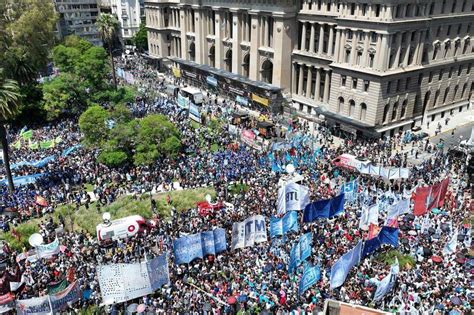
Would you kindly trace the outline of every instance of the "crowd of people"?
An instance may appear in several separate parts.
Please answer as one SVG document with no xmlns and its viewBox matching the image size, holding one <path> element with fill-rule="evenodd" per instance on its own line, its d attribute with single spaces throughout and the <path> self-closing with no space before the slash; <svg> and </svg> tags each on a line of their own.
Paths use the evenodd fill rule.
<svg viewBox="0 0 474 315">
<path fill-rule="evenodd" d="M 56 236 L 55 230 L 63 223 L 45 220 L 38 228 L 47 244 L 57 237 L 63 249 L 51 259 L 31 261 L 20 258 L 20 253 L 11 252 L 3 277 L 24 284 L 15 292 L 18 300 L 47 295 L 51 284 L 65 280 L 78 282 L 83 293 L 81 300 L 69 306 L 73 311 L 101 305 L 102 300 L 96 269 L 99 264 L 137 262 L 149 259 L 164 252 L 168 253 L 170 282 L 150 295 L 127 302 L 144 304 L 149 314 L 300 314 L 321 311 L 327 299 L 413 314 L 467 314 L 471 312 L 473 296 L 471 280 L 473 261 L 470 250 L 471 230 L 469 223 L 471 204 L 469 183 L 465 173 L 465 162 L 431 146 L 425 139 L 403 144 L 401 136 L 377 141 L 348 140 L 339 145 L 332 144 L 332 137 L 323 126 L 300 145 L 278 151 L 253 149 L 239 142 L 237 137 L 227 132 L 230 119 L 228 113 L 237 110 L 237 105 L 227 100 L 226 105 L 230 110 L 223 110 L 216 100 L 217 95 L 206 93 L 207 97 L 202 112 L 221 121 L 218 133 L 205 126 L 195 128 L 173 97 L 161 94 L 140 98 L 128 107 L 138 118 L 153 113 L 164 113 L 180 129 L 184 151 L 175 159 L 160 158 L 153 165 L 140 167 L 129 165 L 114 169 L 98 163 L 96 159 L 98 152 L 81 146 L 64 157 L 63 151 L 80 144 L 81 137 L 76 119 L 68 119 L 57 125 L 42 126 L 33 129 L 33 140 L 61 138 L 61 142 L 47 150 L 32 150 L 25 144 L 18 149 L 12 149 L 11 164 L 26 160 L 38 160 L 51 155 L 58 157 L 40 169 L 29 166 L 21 166 L 13 170 L 14 177 L 42 173 L 46 174 L 34 183 L 18 187 L 12 195 L 5 186 L 1 188 L 2 225 L 5 231 L 13 229 L 20 223 L 53 211 L 58 204 L 69 203 L 79 206 L 92 203 L 85 184 L 92 185 L 96 203 L 109 204 L 124 194 L 154 192 L 172 189 L 174 181 L 182 188 L 213 187 L 216 192 L 216 200 L 231 204 L 210 216 L 201 216 L 197 208 L 172 212 L 169 217 L 160 218 L 153 230 L 127 239 L 117 240 L 110 246 L 103 248 L 95 236 L 79 230 L 68 230 Z M 380 301 L 374 302 L 373 295 L 380 281 L 389 272 L 390 264 L 375 258 L 379 253 L 391 250 L 389 246 L 366 258 L 351 271 L 342 287 L 331 290 L 329 284 L 331 266 L 360 240 L 367 237 L 367 232 L 358 228 L 363 204 L 387 200 L 392 202 L 411 195 L 417 187 L 434 184 L 449 177 L 450 184 L 444 207 L 419 218 L 409 214 L 399 217 L 400 254 L 413 257 L 413 263 L 402 265 L 395 287 Z M 256 214 L 264 215 L 268 219 L 276 214 L 279 182 L 285 171 L 272 172 L 270 152 L 273 160 L 289 163 L 299 157 L 308 156 L 314 157 L 296 166 L 296 172 L 304 178 L 301 183 L 310 188 L 311 200 L 327 199 L 337 195 L 342 184 L 357 179 L 359 187 L 355 201 L 346 203 L 343 214 L 334 218 L 301 224 L 300 232 L 293 233 L 242 249 L 230 250 L 232 225 Z M 173 241 L 180 236 L 210 230 L 220 226 L 227 231 L 227 251 L 177 266 L 173 259 Z M 312 253 L 307 263 L 321 267 L 321 279 L 301 296 L 297 291 L 303 265 L 294 273 L 288 273 L 289 251 L 302 233 L 312 233 Z M 407 179 L 387 180 L 334 166 L 331 160 L 344 153 L 367 158 L 376 164 L 410 168 L 411 176 Z M 121 65 L 125 69 L 133 69 L 134 83 L 154 91 L 163 91 L 166 80 L 173 80 L 170 74 L 160 83 L 155 72 L 145 62 L 132 59 Z M 422 152 L 431 151 L 430 157 L 414 165 L 405 154 L 399 152 L 402 144 Z M 459 230 L 459 241 L 455 254 L 443 255 L 441 251 L 455 229 Z M 304 125 L 294 124 L 285 135 L 289 145 L 293 136 L 307 133 Z M 127 303 L 103 306 L 98 313 L 117 313 L 125 311 Z M 10 142 L 20 138 L 20 130 L 10 130 Z M 232 193 L 228 185 L 237 183 L 246 188 Z M 379 226 L 384 224 L 387 212 L 380 211 Z M 38 205 L 37 195 L 47 200 L 47 206 Z M 11 290 L 3 285 L 1 295 Z M 218 150 L 212 150 L 212 144 L 217 144 Z"/>
</svg>

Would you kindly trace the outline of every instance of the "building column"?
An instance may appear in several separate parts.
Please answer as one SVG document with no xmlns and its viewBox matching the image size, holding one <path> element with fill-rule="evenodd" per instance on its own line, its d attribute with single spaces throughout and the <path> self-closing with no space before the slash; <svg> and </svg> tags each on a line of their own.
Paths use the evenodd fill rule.
<svg viewBox="0 0 474 315">
<path fill-rule="evenodd" d="M 215 68 L 219 68 L 217 69 L 223 68 L 224 52 L 223 42 L 222 41 L 224 36 L 222 27 L 221 26 L 224 21 L 224 18 L 225 12 L 224 12 L 220 10 L 216 10 L 216 23 L 215 28 L 216 26 L 215 39 Z"/>
<path fill-rule="evenodd" d="M 292 86 L 291 93 L 293 93 L 297 94 L 297 73 L 296 69 L 297 65 L 298 64 L 294 63 L 292 65 L 292 79 L 291 77 L 292 82 Z"/>
<path fill-rule="evenodd" d="M 341 30 L 341 41 L 339 47 L 340 45 L 339 52 L 339 63 L 343 63 L 344 61 L 345 48 L 347 32 L 347 29 L 343 29 L 345 30 Z"/>
<path fill-rule="evenodd" d="M 333 49 L 334 31 L 334 27 L 333 25 L 329 25 L 329 33 L 328 50 L 328 55 L 331 56 L 333 55 Z M 337 40 L 336 38 L 336 42 L 337 44 Z"/>
<path fill-rule="evenodd" d="M 394 62 L 394 68 L 398 68 L 400 61 L 401 50 L 401 46 L 402 34 L 399 32 L 400 33 L 396 33 L 396 49 L 397 49 Z"/>
<path fill-rule="evenodd" d="M 298 95 L 303 95 L 303 85 L 304 71 L 303 67 L 305 66 L 303 64 L 299 64 L 299 70 L 298 87 Z"/>
<path fill-rule="evenodd" d="M 240 48 L 240 44 L 242 40 L 243 33 L 241 28 L 242 22 L 242 14 L 236 10 L 231 10 L 233 15 L 231 23 L 233 23 L 232 46 L 232 72 L 234 73 L 241 74 L 242 66 L 241 66 L 243 59 L 242 52 Z"/>
<path fill-rule="evenodd" d="M 341 49 L 341 32 L 343 32 L 339 29 L 336 29 L 336 36 L 335 47 L 333 61 L 337 63 L 338 61 L 339 63 L 339 53 Z"/>
<path fill-rule="evenodd" d="M 375 57 L 374 64 L 374 69 L 381 71 L 382 69 L 381 65 L 382 57 L 382 39 L 383 35 L 379 33 L 377 33 L 377 40 Z"/>
<path fill-rule="evenodd" d="M 315 27 L 316 27 L 314 22 L 310 22 L 311 31 L 310 32 L 310 39 L 309 48 L 309 52 L 314 53 L 315 51 L 314 52 L 315 31 Z"/>
<path fill-rule="evenodd" d="M 301 46 L 301 51 L 305 51 L 306 49 L 306 22 L 301 22 L 303 23 L 302 26 L 302 36 L 301 41 L 302 39 Z"/>
<path fill-rule="evenodd" d="M 268 24 L 268 17 L 266 16 L 262 16 L 263 26 L 263 45 L 264 47 L 268 47 L 269 46 L 268 39 L 268 33 L 269 29 Z"/>
<path fill-rule="evenodd" d="M 411 34 L 410 34 L 406 37 L 410 37 L 407 40 L 407 47 L 403 62 L 403 64 L 405 67 L 409 66 L 408 61 L 409 63 L 409 58 L 411 47 Z"/>
<path fill-rule="evenodd" d="M 356 64 L 355 63 L 356 57 L 356 47 L 358 40 L 355 39 L 358 38 L 358 31 L 354 31 L 353 34 L 351 45 L 351 52 L 349 64 L 352 65 Z"/>
<path fill-rule="evenodd" d="M 329 101 L 330 82 L 330 75 L 329 70 L 328 70 L 323 71 L 325 72 L 324 93 L 323 100 L 326 105 Z"/>
<path fill-rule="evenodd" d="M 323 49 L 324 33 L 324 24 L 319 24 L 320 29 L 319 40 L 318 54 L 323 54 Z"/>
<path fill-rule="evenodd" d="M 257 80 L 259 71 L 258 56 L 258 50 L 260 41 L 259 18 L 258 12 L 251 12 L 251 32 L 250 53 L 249 78 L 252 80 Z"/>
<path fill-rule="evenodd" d="M 320 100 L 320 93 L 321 77 L 320 68 L 316 68 L 316 83 L 315 96 L 315 100 L 319 102 Z"/>
<path fill-rule="evenodd" d="M 368 63 L 368 51 L 370 43 L 370 33 L 368 32 L 364 32 L 364 50 L 362 56 L 361 65 L 359 66 L 366 67 L 367 67 Z"/>
<path fill-rule="evenodd" d="M 312 79 L 312 66 L 308 65 L 307 67 L 308 71 L 307 74 L 307 78 L 306 95 L 304 95 L 308 98 L 311 98 Z"/>
<path fill-rule="evenodd" d="M 388 46 L 389 44 L 389 38 L 388 40 L 389 35 L 388 34 L 384 34 L 380 36 L 382 36 L 381 47 L 381 51 L 379 63 L 379 67 L 380 67 L 382 71 L 386 71 L 388 68 L 389 57 L 390 49 L 392 49 Z"/>
<path fill-rule="evenodd" d="M 188 30 L 188 21 L 187 17 L 188 11 L 184 9 L 182 9 L 180 18 L 182 22 L 181 25 L 181 29 L 180 27 L 181 33 L 180 32 L 181 38 L 181 58 L 185 59 L 189 59 L 187 57 L 187 48 L 188 50 L 187 38 L 186 34 Z"/>
</svg>

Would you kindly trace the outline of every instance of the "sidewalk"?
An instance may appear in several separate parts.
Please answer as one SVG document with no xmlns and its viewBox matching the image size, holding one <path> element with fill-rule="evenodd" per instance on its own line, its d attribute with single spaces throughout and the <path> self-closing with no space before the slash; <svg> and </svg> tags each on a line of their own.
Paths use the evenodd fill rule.
<svg viewBox="0 0 474 315">
<path fill-rule="evenodd" d="M 433 121 L 429 120 L 429 127 L 427 126 L 427 122 L 425 121 L 422 127 L 422 130 L 427 133 L 428 133 L 430 138 L 435 136 L 438 125 L 438 121 L 441 125 L 441 133 L 448 132 L 455 128 L 474 122 L 474 106 L 467 111 L 464 111 L 460 113 L 456 111 L 453 116 L 447 115 L 446 114 L 444 118 Z M 446 126 L 445 118 L 449 118 L 449 122 Z"/>
</svg>

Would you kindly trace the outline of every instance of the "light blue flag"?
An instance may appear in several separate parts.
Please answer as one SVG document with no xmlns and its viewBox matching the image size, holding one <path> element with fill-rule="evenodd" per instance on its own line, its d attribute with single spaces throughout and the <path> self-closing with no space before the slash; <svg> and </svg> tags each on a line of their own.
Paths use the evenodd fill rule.
<svg viewBox="0 0 474 315">
<path fill-rule="evenodd" d="M 381 280 L 381 281 L 378 285 L 376 291 L 374 295 L 374 301 L 378 301 L 382 299 L 386 294 L 392 290 L 396 282 L 397 276 L 399 272 L 399 265 L 398 260 L 399 259 L 395 258 L 395 263 L 391 266 L 391 270 L 389 274 Z"/>
<path fill-rule="evenodd" d="M 348 203 L 352 203 L 356 200 L 358 188 L 358 179 L 351 181 L 343 184 L 340 188 L 340 193 L 344 193 L 345 197 L 345 201 Z"/>
<path fill-rule="evenodd" d="M 196 258 L 200 258 L 204 257 L 202 244 L 201 233 L 190 235 L 179 238 L 174 241 L 174 246 L 175 263 L 178 264 L 188 263 Z"/>
<path fill-rule="evenodd" d="M 283 235 L 289 232 L 293 231 L 297 232 L 299 229 L 298 220 L 298 216 L 296 211 L 287 212 L 283 218 L 272 217 L 270 220 L 270 237 L 273 238 L 277 236 Z"/>
<path fill-rule="evenodd" d="M 318 266 L 307 266 L 300 281 L 299 286 L 299 295 L 303 294 L 306 290 L 320 280 L 321 274 L 320 267 Z"/>
<path fill-rule="evenodd" d="M 360 242 L 351 250 L 339 258 L 339 260 L 333 265 L 331 269 L 330 282 L 330 288 L 333 289 L 341 286 L 344 282 L 352 267 L 359 264 L 361 258 L 362 246 L 362 241 L 358 241 Z"/>
<path fill-rule="evenodd" d="M 312 233 L 309 232 L 301 236 L 299 242 L 292 247 L 290 252 L 290 256 L 289 271 L 290 273 L 294 271 L 300 263 L 310 256 L 311 254 Z"/>
</svg>

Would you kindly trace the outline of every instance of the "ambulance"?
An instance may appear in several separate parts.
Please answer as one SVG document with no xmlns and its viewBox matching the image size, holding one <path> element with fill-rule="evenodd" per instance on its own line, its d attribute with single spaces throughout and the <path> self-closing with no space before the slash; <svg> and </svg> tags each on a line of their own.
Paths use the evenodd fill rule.
<svg viewBox="0 0 474 315">
<path fill-rule="evenodd" d="M 142 216 L 138 215 L 133 215 L 119 219 L 110 221 L 104 221 L 104 223 L 98 224 L 96 227 L 96 231 L 97 237 L 99 242 L 109 242 L 114 240 L 128 238 L 140 233 L 140 234 L 151 227 L 147 222 Z"/>
</svg>

